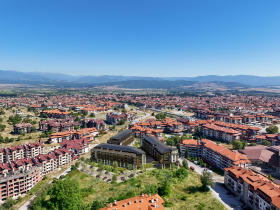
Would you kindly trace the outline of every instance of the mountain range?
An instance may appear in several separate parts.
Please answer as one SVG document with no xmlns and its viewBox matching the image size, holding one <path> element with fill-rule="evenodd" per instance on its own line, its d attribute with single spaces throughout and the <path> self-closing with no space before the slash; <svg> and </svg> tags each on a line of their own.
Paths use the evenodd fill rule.
<svg viewBox="0 0 280 210">
<path fill-rule="evenodd" d="M 0 70 L 0 84 L 29 84 L 33 85 L 38 84 L 61 85 L 67 86 L 76 85 L 102 85 L 107 86 L 116 85 L 124 87 L 133 87 L 134 84 L 136 88 L 152 88 L 153 86 L 157 86 L 161 83 L 165 83 L 164 87 L 169 88 L 174 87 L 175 83 L 178 86 L 186 86 L 194 84 L 198 82 L 207 83 L 211 82 L 220 83 L 226 84 L 232 86 L 246 87 L 250 86 L 255 87 L 276 86 L 280 86 L 280 76 L 271 77 L 267 77 L 248 75 L 232 75 L 226 76 L 210 75 L 194 77 L 152 77 L 130 76 L 115 76 L 111 75 L 93 76 L 73 76 L 65 74 L 53 73 L 29 72 L 10 71 L 6 70 Z"/>
</svg>

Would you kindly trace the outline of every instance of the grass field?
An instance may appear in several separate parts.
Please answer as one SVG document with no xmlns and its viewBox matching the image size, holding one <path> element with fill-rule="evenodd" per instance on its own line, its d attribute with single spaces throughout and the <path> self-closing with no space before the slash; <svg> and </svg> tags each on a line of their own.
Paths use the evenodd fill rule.
<svg viewBox="0 0 280 210">
<path fill-rule="evenodd" d="M 94 189 L 94 193 L 88 196 L 83 198 L 83 202 L 87 203 L 91 203 L 96 200 L 101 201 L 106 201 L 110 198 L 114 198 L 122 194 L 134 194 L 139 195 L 148 186 L 158 185 L 161 182 L 158 180 L 164 179 L 165 173 L 171 171 L 165 170 L 160 170 L 156 169 L 154 170 L 145 172 L 137 177 L 124 182 L 119 184 L 110 184 L 92 177 L 79 171 L 74 171 L 67 175 L 73 179 L 77 180 L 82 188 L 87 188 L 91 185 Z M 200 179 L 198 174 L 194 172 L 190 172 L 188 178 L 182 181 L 176 180 L 172 182 L 172 194 L 168 197 L 163 197 L 166 201 L 171 203 L 174 205 L 171 207 L 167 207 L 164 209 L 175 210 L 180 209 L 184 210 L 189 209 L 212 209 L 219 210 L 226 209 L 223 205 L 212 196 L 211 192 L 202 192 L 200 187 L 201 187 Z"/>
<path fill-rule="evenodd" d="M 5 137 L 17 139 L 20 136 L 21 140 L 20 141 L 16 141 L 9 143 L 2 143 L 1 146 L 2 147 L 18 146 L 18 145 L 31 143 L 32 142 L 36 142 L 39 140 L 39 136 L 40 136 L 42 132 L 38 131 L 34 133 L 29 133 L 24 136 L 17 135 L 11 133 L 13 130 L 13 125 L 11 125 L 7 122 L 10 116 L 16 115 L 13 113 L 17 110 L 21 110 L 22 113 L 24 113 L 24 115 L 28 115 L 32 116 L 31 119 L 37 121 L 37 122 L 34 126 L 35 128 L 39 128 L 39 123 L 40 119 L 35 116 L 33 112 L 28 112 L 27 109 L 28 108 L 22 107 L 18 108 L 13 108 L 8 110 L 4 109 L 5 114 L 0 116 L 3 120 L 4 121 L 0 124 L 6 125 L 6 127 L 4 131 L 0 133 L 5 139 Z M 42 139 L 44 140 L 48 139 L 46 138 L 47 139 Z"/>
</svg>

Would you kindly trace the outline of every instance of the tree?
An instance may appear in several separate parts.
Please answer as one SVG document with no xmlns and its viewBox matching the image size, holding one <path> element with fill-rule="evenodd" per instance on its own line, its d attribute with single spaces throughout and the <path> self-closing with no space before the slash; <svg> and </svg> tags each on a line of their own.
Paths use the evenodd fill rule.
<svg viewBox="0 0 280 210">
<path fill-rule="evenodd" d="M 104 169 L 104 164 L 103 163 L 99 163 L 98 168 L 100 176 L 101 175 Z"/>
<path fill-rule="evenodd" d="M 80 124 L 81 121 L 79 117 L 77 116 L 74 121 L 79 122 Z"/>
<path fill-rule="evenodd" d="M 5 202 L 3 203 L 2 207 L 5 209 L 9 209 L 14 205 L 16 204 L 16 200 L 15 200 L 11 198 L 7 198 Z"/>
<path fill-rule="evenodd" d="M 185 169 L 186 169 L 190 168 L 188 166 L 188 162 L 185 160 L 183 160 L 182 164 Z"/>
<path fill-rule="evenodd" d="M 56 180 L 49 192 L 50 198 L 48 202 L 49 209 L 78 209 L 81 204 L 81 192 L 79 184 L 76 180 L 71 179 L 67 179 L 63 180 Z"/>
<path fill-rule="evenodd" d="M 91 118 L 95 117 L 95 115 L 96 114 L 92 113 L 90 115 Z"/>
<path fill-rule="evenodd" d="M 201 139 L 203 136 L 202 132 L 200 127 L 198 127 L 193 134 L 194 139 Z"/>
<path fill-rule="evenodd" d="M 238 140 L 234 140 L 232 143 L 233 147 L 234 150 L 238 150 L 243 148 L 243 143 L 242 142 Z"/>
<path fill-rule="evenodd" d="M 171 186 L 169 181 L 166 181 L 162 183 L 162 184 L 158 189 L 158 194 L 161 196 L 165 196 L 167 197 L 171 194 L 172 190 Z"/>
<path fill-rule="evenodd" d="M 0 132 L 3 132 L 5 130 L 6 126 L 7 125 L 4 125 L 0 124 Z"/>
<path fill-rule="evenodd" d="M 188 177 L 188 170 L 187 172 L 186 168 L 182 167 L 178 169 L 177 169 L 175 173 L 176 177 L 180 180 L 183 180 Z"/>
<path fill-rule="evenodd" d="M 121 125 L 125 124 L 126 120 L 125 119 L 121 119 L 119 122 L 119 125 Z"/>
<path fill-rule="evenodd" d="M 156 119 L 158 120 L 162 120 L 166 119 L 166 115 L 163 113 L 159 113 L 155 115 Z"/>
<path fill-rule="evenodd" d="M 266 128 L 266 132 L 270 134 L 275 134 L 279 132 L 278 130 L 279 130 L 277 126 L 273 125 L 270 125 L 270 126 Z"/>
<path fill-rule="evenodd" d="M 114 161 L 113 164 L 113 172 L 116 174 L 118 174 L 118 163 Z"/>
<path fill-rule="evenodd" d="M 213 176 L 208 170 L 204 170 L 201 175 L 200 178 L 202 185 L 202 186 L 205 191 L 207 190 L 207 186 L 214 186 Z"/>
<path fill-rule="evenodd" d="M 106 206 L 102 201 L 94 201 L 92 205 L 92 208 L 90 209 L 94 210 L 98 210 Z"/>
<path fill-rule="evenodd" d="M 40 116 L 43 118 L 48 118 L 48 115 L 45 113 L 44 113 Z"/>
<path fill-rule="evenodd" d="M 266 140 L 264 140 L 264 142 L 263 140 L 261 144 L 265 146 L 271 146 L 271 142 L 270 142 Z"/>
<path fill-rule="evenodd" d="M 88 115 L 88 111 L 83 111 L 83 114 L 81 115 L 86 116 Z"/>
<path fill-rule="evenodd" d="M 18 124 L 21 122 L 21 118 L 20 115 L 16 114 L 15 116 L 10 116 L 8 120 L 8 122 L 12 123 L 13 125 Z"/>
<path fill-rule="evenodd" d="M 117 181 L 117 177 L 115 173 L 112 178 L 112 183 L 116 183 Z"/>
<path fill-rule="evenodd" d="M 244 149 L 247 145 L 248 147 L 248 142 L 246 141 L 242 141 L 243 145 L 242 149 Z"/>
</svg>

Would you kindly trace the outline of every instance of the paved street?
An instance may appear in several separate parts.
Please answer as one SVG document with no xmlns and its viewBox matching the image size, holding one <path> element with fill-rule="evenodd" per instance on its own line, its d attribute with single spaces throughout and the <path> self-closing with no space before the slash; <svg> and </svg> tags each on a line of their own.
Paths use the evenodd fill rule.
<svg viewBox="0 0 280 210">
<path fill-rule="evenodd" d="M 215 184 L 215 186 L 211 188 L 211 191 L 214 196 L 228 209 L 233 210 L 241 210 L 242 208 L 238 206 L 242 205 L 242 203 L 234 196 L 228 193 L 228 191 L 222 186 L 224 178 L 221 176 L 214 173 L 213 172 L 213 177 Z M 202 171 L 206 168 L 201 167 L 198 165 L 194 164 L 194 163 L 187 160 L 190 168 L 190 166 L 192 166 L 194 167 L 196 172 L 200 174 L 202 174 Z"/>
</svg>

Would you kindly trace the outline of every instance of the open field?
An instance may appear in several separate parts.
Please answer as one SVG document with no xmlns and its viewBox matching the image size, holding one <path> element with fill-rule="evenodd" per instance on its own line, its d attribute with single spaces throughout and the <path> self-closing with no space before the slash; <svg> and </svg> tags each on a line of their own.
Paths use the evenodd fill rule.
<svg viewBox="0 0 280 210">
<path fill-rule="evenodd" d="M 144 173 L 135 178 L 129 180 L 118 184 L 113 184 L 102 181 L 85 174 L 79 171 L 70 172 L 67 176 L 78 181 L 82 189 L 83 188 L 87 188 L 91 185 L 94 189 L 94 193 L 88 196 L 83 198 L 83 202 L 87 203 L 91 203 L 96 200 L 101 201 L 106 201 L 110 198 L 114 198 L 122 194 L 132 194 L 138 195 L 145 190 L 148 186 L 159 185 L 161 180 L 165 179 L 171 171 L 165 170 L 159 170 L 155 169 Z M 165 198 L 165 200 L 172 203 L 174 205 L 171 207 L 166 207 L 165 209 L 173 210 L 182 209 L 182 210 L 189 209 L 213 209 L 217 210 L 226 208 L 220 203 L 212 196 L 211 192 L 202 192 L 200 187 L 201 185 L 198 173 L 190 172 L 188 178 L 182 181 L 176 180 L 172 181 L 172 192 L 170 196 Z"/>
<path fill-rule="evenodd" d="M 37 130 L 39 128 L 39 124 L 40 118 L 35 116 L 33 112 L 28 112 L 27 109 L 28 108 L 22 107 L 19 108 L 15 108 L 9 109 L 8 110 L 4 109 L 5 114 L 0 116 L 3 120 L 4 121 L 0 124 L 6 125 L 6 127 L 4 131 L 0 133 L 4 138 L 8 137 L 9 138 L 14 138 L 15 140 L 14 142 L 8 143 L 2 143 L 1 146 L 4 147 L 15 146 L 23 144 L 27 144 L 33 142 L 37 142 L 39 139 L 42 132 L 41 131 L 37 131 L 34 133 L 28 133 L 23 136 L 10 133 L 13 132 L 13 125 L 11 124 L 9 124 L 8 120 L 10 116 L 14 116 L 16 111 L 20 110 L 24 116 L 30 115 L 30 119 L 31 119 L 37 123 L 33 125 Z M 16 141 L 16 140 L 19 136 L 21 140 L 20 141 Z M 45 140 L 47 139 L 42 139 Z"/>
</svg>

